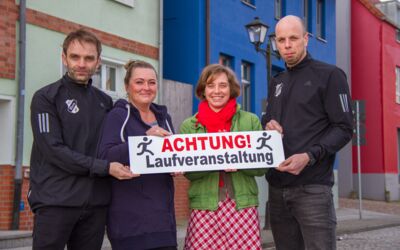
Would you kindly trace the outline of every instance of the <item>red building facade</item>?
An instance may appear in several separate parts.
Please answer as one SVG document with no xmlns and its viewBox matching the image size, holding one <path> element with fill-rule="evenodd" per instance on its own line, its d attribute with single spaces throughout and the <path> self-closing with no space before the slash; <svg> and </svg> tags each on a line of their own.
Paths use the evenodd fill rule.
<svg viewBox="0 0 400 250">
<path fill-rule="evenodd" d="M 382 200 L 400 200 L 399 169 L 400 103 L 396 103 L 396 67 L 400 67 L 400 42 L 396 37 L 397 26 L 367 0 L 352 0 L 351 5 L 351 66 L 352 96 L 354 100 L 365 100 L 365 144 L 361 146 L 362 194 L 364 198 Z M 353 146 L 353 181 L 357 184 L 357 169 L 358 163 L 356 146 Z"/>
</svg>

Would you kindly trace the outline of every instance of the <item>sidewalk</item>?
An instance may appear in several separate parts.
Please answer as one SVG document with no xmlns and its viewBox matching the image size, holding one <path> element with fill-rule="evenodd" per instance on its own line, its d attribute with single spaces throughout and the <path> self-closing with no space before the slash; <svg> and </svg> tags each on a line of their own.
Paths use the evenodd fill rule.
<svg viewBox="0 0 400 250">
<path fill-rule="evenodd" d="M 342 235 L 377 229 L 387 227 L 400 226 L 400 202 L 394 203 L 389 203 L 378 201 L 363 201 L 363 208 L 368 210 L 363 210 L 362 216 L 362 220 L 359 219 L 358 200 L 340 199 L 340 208 L 336 210 L 337 220 L 338 220 L 337 231 L 338 236 Z M 31 232 L 27 231 L 0 231 L 0 249 L 25 250 L 31 249 Z M 177 222 L 178 230 L 178 239 L 179 249 L 182 249 L 184 239 L 186 232 L 187 220 Z M 262 243 L 264 248 L 273 246 L 272 234 L 270 230 L 262 230 Z M 106 239 L 102 249 L 107 250 L 111 249 L 109 242 Z M 264 218 L 260 218 L 263 223 Z"/>
</svg>

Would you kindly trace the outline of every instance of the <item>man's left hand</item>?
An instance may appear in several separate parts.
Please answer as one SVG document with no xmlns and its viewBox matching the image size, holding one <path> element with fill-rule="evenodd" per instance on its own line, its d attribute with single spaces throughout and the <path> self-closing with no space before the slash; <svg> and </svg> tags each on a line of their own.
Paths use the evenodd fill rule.
<svg viewBox="0 0 400 250">
<path fill-rule="evenodd" d="M 310 159 L 307 153 L 303 153 L 299 154 L 295 154 L 291 156 L 284 161 L 276 168 L 278 171 L 291 173 L 291 174 L 295 175 L 299 175 L 301 172 L 307 165 Z"/>
</svg>

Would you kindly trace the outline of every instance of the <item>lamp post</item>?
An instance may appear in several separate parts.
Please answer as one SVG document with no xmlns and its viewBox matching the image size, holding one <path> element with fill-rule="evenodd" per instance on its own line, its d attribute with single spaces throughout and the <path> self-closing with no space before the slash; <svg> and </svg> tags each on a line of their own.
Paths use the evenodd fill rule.
<svg viewBox="0 0 400 250">
<path fill-rule="evenodd" d="M 271 55 L 273 55 L 279 59 L 280 57 L 276 44 L 275 39 L 275 34 L 273 33 L 268 36 L 269 38 L 265 49 L 261 48 L 261 46 L 264 42 L 266 37 L 269 26 L 265 24 L 256 16 L 253 21 L 244 26 L 247 30 L 250 42 L 255 46 L 256 51 L 262 53 L 266 59 L 267 73 L 267 82 L 268 94 L 270 90 L 271 72 L 272 70 Z"/>
<path fill-rule="evenodd" d="M 261 46 L 264 42 L 269 27 L 265 24 L 256 16 L 253 21 L 244 26 L 247 30 L 250 41 L 254 46 L 256 51 L 262 53 L 266 60 L 267 80 L 267 84 L 268 94 L 271 90 L 271 73 L 272 69 L 271 56 L 272 55 L 279 59 L 280 57 L 276 44 L 275 39 L 275 34 L 273 33 L 268 36 L 269 38 L 265 49 L 261 48 Z M 266 204 L 266 208 L 265 221 L 264 229 L 270 229 L 270 221 L 267 215 L 269 204 L 267 200 Z"/>
</svg>

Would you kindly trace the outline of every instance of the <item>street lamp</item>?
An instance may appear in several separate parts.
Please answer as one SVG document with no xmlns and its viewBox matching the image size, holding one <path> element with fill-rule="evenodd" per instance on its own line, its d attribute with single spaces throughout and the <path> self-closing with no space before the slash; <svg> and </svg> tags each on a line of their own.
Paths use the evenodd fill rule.
<svg viewBox="0 0 400 250">
<path fill-rule="evenodd" d="M 268 91 L 270 91 L 271 72 L 272 70 L 271 55 L 273 55 L 279 59 L 280 57 L 279 53 L 277 49 L 275 38 L 275 34 L 273 33 L 268 36 L 269 37 L 268 42 L 265 49 L 261 48 L 261 46 L 264 42 L 269 26 L 265 24 L 256 16 L 253 21 L 244 26 L 247 30 L 250 42 L 255 46 L 256 51 L 262 53 L 265 57 L 267 64 L 267 83 Z"/>
<path fill-rule="evenodd" d="M 261 46 L 264 42 L 269 26 L 261 22 L 261 21 L 257 16 L 253 21 L 244 26 L 247 30 L 250 42 L 255 46 L 256 51 L 262 53 L 266 59 L 267 73 L 267 84 L 268 94 L 272 90 L 270 89 L 271 85 L 271 73 L 272 69 L 271 56 L 272 55 L 279 59 L 280 57 L 279 53 L 277 49 L 275 38 L 275 34 L 273 33 L 268 36 L 269 38 L 265 49 L 261 48 Z M 267 200 L 266 207 L 265 224 L 264 229 L 270 229 L 270 222 L 268 216 L 268 212 L 267 214 L 269 204 Z"/>
</svg>

